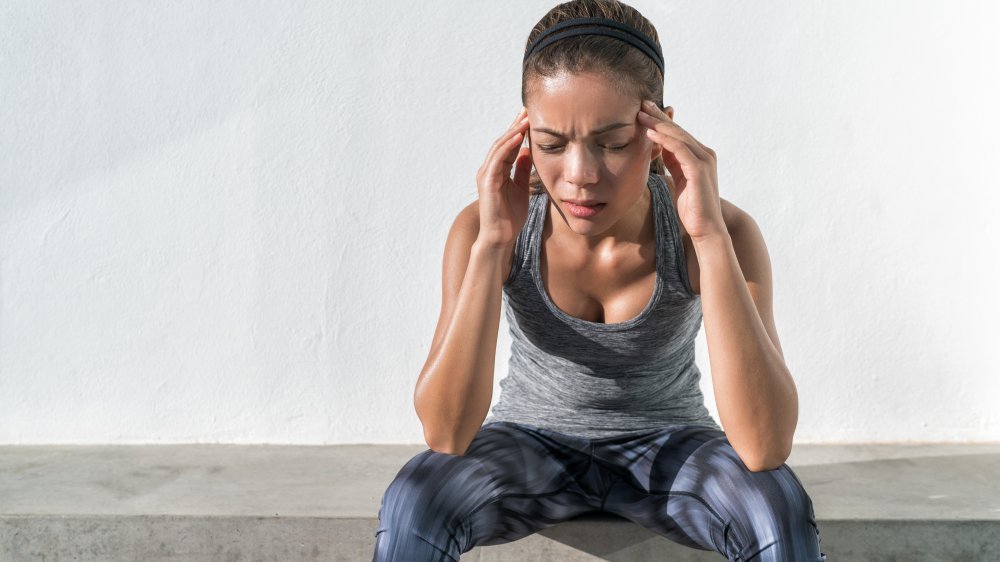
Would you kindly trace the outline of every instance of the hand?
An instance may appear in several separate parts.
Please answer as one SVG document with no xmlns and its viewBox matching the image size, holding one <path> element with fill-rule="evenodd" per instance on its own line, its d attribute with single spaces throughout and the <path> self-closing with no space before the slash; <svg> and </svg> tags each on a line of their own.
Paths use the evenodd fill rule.
<svg viewBox="0 0 1000 562">
<path fill-rule="evenodd" d="M 675 123 L 667 113 L 657 107 L 653 101 L 644 100 L 637 115 L 638 122 L 646 127 L 647 136 L 662 147 L 662 157 L 676 187 L 677 207 L 678 216 L 693 241 L 718 234 L 727 232 L 722 213 L 718 187 L 716 154 Z"/>
<path fill-rule="evenodd" d="M 477 174 L 477 186 L 479 194 L 480 227 L 479 240 L 486 244 L 502 247 L 512 244 L 525 223 L 528 212 L 530 192 L 529 181 L 532 162 L 529 146 L 521 147 L 528 124 L 526 110 L 522 107 L 509 129 L 494 142 Z M 511 174 L 512 166 L 514 170 L 513 180 Z"/>
</svg>

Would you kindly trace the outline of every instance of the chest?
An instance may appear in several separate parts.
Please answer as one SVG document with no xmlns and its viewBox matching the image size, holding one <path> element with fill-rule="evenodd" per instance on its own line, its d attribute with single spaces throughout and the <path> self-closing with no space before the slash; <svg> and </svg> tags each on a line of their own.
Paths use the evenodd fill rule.
<svg viewBox="0 0 1000 562">
<path fill-rule="evenodd" d="M 555 251 L 545 251 L 547 244 L 542 244 L 543 248 L 538 264 L 542 282 L 549 297 L 553 304 L 568 315 L 591 322 L 600 323 L 618 323 L 625 322 L 639 315 L 646 307 L 653 297 L 656 285 L 655 260 L 652 247 L 641 248 L 637 247 L 632 251 L 623 251 L 602 259 L 582 260 L 573 256 Z M 685 236 L 685 260 L 694 294 L 699 294 L 697 258 L 693 246 Z"/>
</svg>

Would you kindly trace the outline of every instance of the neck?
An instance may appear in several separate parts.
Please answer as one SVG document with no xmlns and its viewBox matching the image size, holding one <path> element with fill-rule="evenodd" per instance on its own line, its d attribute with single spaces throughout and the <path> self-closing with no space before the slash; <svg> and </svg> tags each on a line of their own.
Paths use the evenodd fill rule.
<svg viewBox="0 0 1000 562">
<path fill-rule="evenodd" d="M 576 245 L 582 250 L 594 253 L 601 253 L 605 251 L 614 251 L 628 245 L 645 244 L 655 235 L 652 217 L 652 196 L 649 189 L 645 189 L 640 197 L 632 206 L 627 213 L 605 231 L 592 235 L 581 235 L 570 229 L 558 204 L 549 201 L 549 216 L 559 219 L 552 221 L 552 235 L 568 244 Z"/>
</svg>

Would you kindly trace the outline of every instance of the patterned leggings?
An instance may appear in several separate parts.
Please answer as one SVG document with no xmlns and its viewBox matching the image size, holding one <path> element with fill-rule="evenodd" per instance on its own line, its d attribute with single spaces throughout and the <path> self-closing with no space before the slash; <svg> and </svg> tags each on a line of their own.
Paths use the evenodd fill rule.
<svg viewBox="0 0 1000 562">
<path fill-rule="evenodd" d="M 451 455 L 427 449 L 408 460 L 385 491 L 378 514 L 374 561 L 454 561 L 475 546 L 507 543 L 588 512 L 602 511 L 617 514 L 673 541 L 697 549 L 717 551 L 731 561 L 824 562 L 811 499 L 787 463 L 774 470 L 750 472 L 730 444 L 723 431 L 704 426 L 672 425 L 643 433 L 590 439 L 511 422 L 497 421 L 482 426 L 464 455 Z"/>
</svg>

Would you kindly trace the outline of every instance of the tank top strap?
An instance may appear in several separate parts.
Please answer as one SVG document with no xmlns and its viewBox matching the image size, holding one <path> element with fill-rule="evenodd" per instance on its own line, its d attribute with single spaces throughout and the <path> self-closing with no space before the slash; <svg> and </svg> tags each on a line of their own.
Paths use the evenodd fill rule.
<svg viewBox="0 0 1000 562">
<path fill-rule="evenodd" d="M 530 195 L 529 200 L 529 207 L 525 223 L 515 241 L 510 274 L 504 284 L 506 286 L 513 282 L 526 266 L 534 245 L 534 237 L 540 235 L 541 227 L 539 223 L 539 217 L 544 218 L 545 205 L 548 195 L 544 192 Z"/>
</svg>

